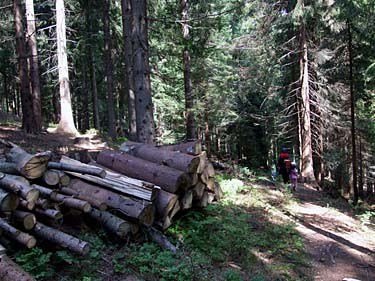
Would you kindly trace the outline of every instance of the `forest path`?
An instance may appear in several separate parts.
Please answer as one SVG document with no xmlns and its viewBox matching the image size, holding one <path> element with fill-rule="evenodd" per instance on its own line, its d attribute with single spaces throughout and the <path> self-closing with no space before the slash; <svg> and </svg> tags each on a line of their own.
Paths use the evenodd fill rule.
<svg viewBox="0 0 375 281">
<path fill-rule="evenodd" d="M 345 206 L 330 206 L 327 199 L 318 191 L 306 185 L 299 185 L 297 191 L 293 192 L 293 197 L 297 198 L 297 205 L 293 207 L 293 214 L 287 211 L 287 215 L 293 219 L 297 224 L 297 229 L 305 237 L 305 247 L 311 258 L 311 263 L 315 273 L 314 280 L 319 281 L 332 281 L 351 280 L 344 278 L 353 278 L 352 280 L 371 281 L 375 281 L 375 229 L 365 226 L 357 219 L 350 214 Z"/>
</svg>

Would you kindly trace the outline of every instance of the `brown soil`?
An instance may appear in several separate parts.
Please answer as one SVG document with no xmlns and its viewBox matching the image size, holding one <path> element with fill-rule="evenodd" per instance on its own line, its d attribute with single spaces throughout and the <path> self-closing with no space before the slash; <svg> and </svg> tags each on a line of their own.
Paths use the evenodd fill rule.
<svg viewBox="0 0 375 281">
<path fill-rule="evenodd" d="M 298 205 L 296 209 L 293 208 L 293 215 L 289 213 L 288 216 L 294 219 L 298 226 L 298 229 L 305 239 L 306 250 L 310 254 L 312 266 L 314 270 L 314 280 L 319 281 L 332 281 L 351 280 L 371 281 L 375 280 L 375 229 L 361 224 L 359 220 L 353 217 L 345 201 L 338 201 L 339 205 L 331 206 L 324 199 L 325 197 L 318 191 L 308 186 L 300 185 L 294 195 L 298 200 Z"/>
</svg>

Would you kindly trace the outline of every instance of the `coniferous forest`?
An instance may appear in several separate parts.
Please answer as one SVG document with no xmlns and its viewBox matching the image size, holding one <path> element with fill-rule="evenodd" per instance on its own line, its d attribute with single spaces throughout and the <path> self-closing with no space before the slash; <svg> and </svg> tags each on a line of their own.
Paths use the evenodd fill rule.
<svg viewBox="0 0 375 281">
<path fill-rule="evenodd" d="M 101 0 L 0 0 L 0 112 L 18 116 L 22 130 L 31 135 L 43 134 L 52 126 L 59 132 L 69 134 L 95 132 L 112 143 L 121 143 L 126 140 L 157 145 L 171 144 L 200 139 L 208 156 L 213 162 L 230 166 L 237 165 L 252 170 L 268 171 L 282 148 L 287 149 L 292 160 L 296 162 L 302 182 L 310 184 L 316 189 L 340 195 L 355 206 L 362 202 L 371 202 L 375 197 L 375 43 L 375 3 L 370 0 L 282 0 L 275 1 L 254 0 Z"/>
</svg>

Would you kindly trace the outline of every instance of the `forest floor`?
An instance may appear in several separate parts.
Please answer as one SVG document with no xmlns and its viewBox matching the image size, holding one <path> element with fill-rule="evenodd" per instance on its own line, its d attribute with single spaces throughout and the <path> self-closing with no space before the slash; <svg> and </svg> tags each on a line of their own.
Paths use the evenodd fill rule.
<svg viewBox="0 0 375 281">
<path fill-rule="evenodd" d="M 264 183 L 260 181 L 253 188 L 266 191 L 269 196 L 265 198 L 277 211 L 285 219 L 295 223 L 296 228 L 303 238 L 311 267 L 305 270 L 312 271 L 308 280 L 325 281 L 340 281 L 346 278 L 352 278 L 363 281 L 375 281 L 375 229 L 371 226 L 365 224 L 355 216 L 353 210 L 346 201 L 329 199 L 320 192 L 306 185 L 300 184 L 296 191 L 291 194 L 281 183 Z M 11 141 L 33 152 L 49 150 L 60 153 L 64 153 L 68 151 L 81 148 L 100 149 L 107 147 L 105 143 L 91 136 L 87 136 L 91 142 L 84 144 L 75 144 L 75 138 L 47 133 L 36 136 L 29 135 L 12 126 L 0 126 L 0 138 Z M 288 191 L 293 201 L 292 205 L 285 206 L 279 196 Z M 138 280 L 134 274 L 122 279 L 101 279 L 104 280 Z M 266 278 L 262 280 L 273 280 Z"/>
<path fill-rule="evenodd" d="M 310 257 L 310 261 L 314 274 L 313 280 L 320 281 L 335 281 L 346 280 L 343 278 L 351 278 L 363 281 L 375 281 L 375 228 L 364 225 L 359 219 L 355 217 L 353 212 L 346 202 L 341 199 L 336 200 L 328 199 L 320 192 L 315 189 L 305 185 L 300 184 L 297 189 L 292 195 L 296 200 L 291 211 L 280 206 L 281 211 L 295 222 L 298 230 L 304 238 L 305 244 L 305 249 Z"/>
</svg>

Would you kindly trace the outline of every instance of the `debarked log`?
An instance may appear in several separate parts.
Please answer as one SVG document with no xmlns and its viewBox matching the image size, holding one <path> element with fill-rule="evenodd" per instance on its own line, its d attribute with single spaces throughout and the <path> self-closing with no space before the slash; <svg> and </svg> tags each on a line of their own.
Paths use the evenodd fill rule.
<svg viewBox="0 0 375 281">
<path fill-rule="evenodd" d="M 99 153 L 97 160 L 98 163 L 102 165 L 131 177 L 150 182 L 161 187 L 162 189 L 171 193 L 175 193 L 179 190 L 188 188 L 191 184 L 191 180 L 188 174 L 181 171 L 166 166 L 153 163 L 130 155 L 120 151 L 106 150 Z"/>
<path fill-rule="evenodd" d="M 36 281 L 36 280 L 23 270 L 20 266 L 13 262 L 10 258 L 5 255 L 1 255 L 0 258 L 0 280 L 5 281 Z"/>
<path fill-rule="evenodd" d="M 39 222 L 38 221 L 33 229 L 33 231 L 37 236 L 57 244 L 62 247 L 70 250 L 81 255 L 85 255 L 89 252 L 90 248 L 89 243 L 88 243 L 68 234 L 51 227 L 49 227 Z"/>
<path fill-rule="evenodd" d="M 5 220 L 1 218 L 0 219 L 0 227 L 5 235 L 10 238 L 27 247 L 27 248 L 31 248 L 35 246 L 36 244 L 36 239 L 32 236 L 27 233 L 22 232 L 11 225 Z"/>
<path fill-rule="evenodd" d="M 83 181 L 77 179 L 73 179 L 68 187 L 73 190 L 84 196 L 89 196 L 93 197 L 97 201 L 106 203 L 109 207 L 116 210 L 120 212 L 125 216 L 130 219 L 138 221 L 144 225 L 149 226 L 153 224 L 155 213 L 155 209 L 152 203 L 148 201 L 142 200 L 137 200 L 133 198 L 127 197 L 105 189 L 101 187 L 87 183 Z"/>
<path fill-rule="evenodd" d="M 48 168 L 53 169 L 67 171 L 75 172 L 97 176 L 103 178 L 105 177 L 106 172 L 102 169 L 98 167 L 93 166 L 82 163 L 78 164 L 74 164 L 58 162 L 49 162 L 48 164 Z"/>
<path fill-rule="evenodd" d="M 133 224 L 122 219 L 108 212 L 104 211 L 100 211 L 94 208 L 90 211 L 89 215 L 102 224 L 103 227 L 109 231 L 117 235 L 122 238 L 125 238 L 131 231 L 133 227 Z"/>
<path fill-rule="evenodd" d="M 140 143 L 128 141 L 121 144 L 120 150 L 125 152 L 136 157 L 138 157 L 147 161 L 168 166 L 172 168 L 180 170 L 184 172 L 191 173 L 196 173 L 200 161 L 199 157 L 194 156 L 178 152 L 160 148 L 154 146 L 150 144 Z"/>
</svg>

